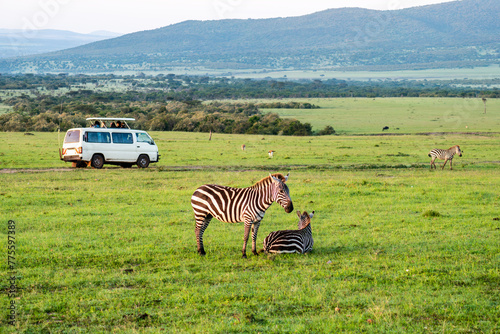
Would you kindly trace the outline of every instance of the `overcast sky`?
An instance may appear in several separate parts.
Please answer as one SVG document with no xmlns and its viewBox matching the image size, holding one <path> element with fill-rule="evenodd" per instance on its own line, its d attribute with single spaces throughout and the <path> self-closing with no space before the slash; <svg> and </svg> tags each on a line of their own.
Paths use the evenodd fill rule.
<svg viewBox="0 0 500 334">
<path fill-rule="evenodd" d="M 105 30 L 120 33 L 126 33 L 157 28 L 187 20 L 214 20 L 232 18 L 244 19 L 251 18 L 263 18 L 297 16 L 311 13 L 331 8 L 352 7 L 359 7 L 380 10 L 392 10 L 451 1 L 448 0 L 293 0 L 139 0 L 0 0 L 0 28 L 29 30 L 42 29 L 58 29 L 84 33 L 88 33 L 99 30 Z"/>
</svg>

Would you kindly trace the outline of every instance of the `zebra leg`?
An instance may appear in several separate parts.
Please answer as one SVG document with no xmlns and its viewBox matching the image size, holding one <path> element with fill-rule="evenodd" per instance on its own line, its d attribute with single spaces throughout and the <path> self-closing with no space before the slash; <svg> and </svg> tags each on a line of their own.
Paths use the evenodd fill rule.
<svg viewBox="0 0 500 334">
<path fill-rule="evenodd" d="M 208 214 L 205 216 L 196 217 L 196 222 L 195 231 L 197 243 L 197 249 L 199 254 L 203 256 L 206 254 L 203 244 L 203 235 L 205 230 L 208 226 L 212 218 L 212 215 Z"/>
<path fill-rule="evenodd" d="M 435 160 L 437 158 L 433 157 L 431 160 L 430 167 L 431 170 L 433 166 L 433 164 L 435 169 L 436 169 Z"/>
<path fill-rule="evenodd" d="M 252 250 L 253 254 L 258 256 L 258 253 L 256 249 L 256 245 L 257 235 L 260 224 L 260 222 L 257 222 L 252 225 Z"/>
<path fill-rule="evenodd" d="M 452 159 L 448 160 L 450 161 L 450 170 L 452 170 Z"/>
<path fill-rule="evenodd" d="M 247 259 L 246 250 L 247 243 L 251 228 L 252 228 L 252 223 L 250 222 L 245 222 L 244 225 L 244 242 L 242 252 L 242 257 Z"/>
<path fill-rule="evenodd" d="M 442 170 L 444 170 L 444 168 L 448 160 L 449 159 L 445 159 L 444 163 L 442 167 Z"/>
</svg>

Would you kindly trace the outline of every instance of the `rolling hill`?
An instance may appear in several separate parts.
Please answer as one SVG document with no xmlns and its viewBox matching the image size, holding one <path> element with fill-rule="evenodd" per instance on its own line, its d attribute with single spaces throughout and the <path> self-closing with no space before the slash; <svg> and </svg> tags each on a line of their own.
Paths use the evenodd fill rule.
<svg viewBox="0 0 500 334">
<path fill-rule="evenodd" d="M 246 20 L 186 21 L 154 30 L 142 31 L 65 50 L 46 54 L 5 60 L 0 60 L 0 72 L 32 71 L 39 72 L 49 71 L 82 72 L 128 70 L 167 70 L 177 67 L 197 67 L 209 69 L 329 69 L 334 68 L 355 69 L 412 69 L 446 67 L 478 66 L 498 63 L 500 47 L 500 2 L 496 0 L 465 0 L 392 11 L 379 11 L 356 8 L 332 9 L 298 17 Z"/>
</svg>

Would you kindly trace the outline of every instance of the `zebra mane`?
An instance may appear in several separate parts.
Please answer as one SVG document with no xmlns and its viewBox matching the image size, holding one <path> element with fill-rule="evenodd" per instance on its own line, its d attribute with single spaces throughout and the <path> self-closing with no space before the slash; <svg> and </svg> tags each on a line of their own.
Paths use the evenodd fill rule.
<svg viewBox="0 0 500 334">
<path fill-rule="evenodd" d="M 253 188 L 258 188 L 263 185 L 267 185 L 270 183 L 272 183 L 270 175 L 262 179 L 254 184 L 252 187 Z M 271 175 L 280 180 L 284 183 L 286 180 L 286 178 L 280 173 L 276 173 Z"/>
</svg>

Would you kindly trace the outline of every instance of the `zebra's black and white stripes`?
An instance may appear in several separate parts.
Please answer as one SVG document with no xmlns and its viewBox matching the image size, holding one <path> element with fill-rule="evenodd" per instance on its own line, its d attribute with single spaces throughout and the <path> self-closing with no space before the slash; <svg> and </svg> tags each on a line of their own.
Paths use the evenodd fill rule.
<svg viewBox="0 0 500 334">
<path fill-rule="evenodd" d="M 213 217 L 223 222 L 233 223 L 240 222 L 244 222 L 244 242 L 242 251 L 243 257 L 246 257 L 246 247 L 251 228 L 252 230 L 252 252 L 257 256 L 256 243 L 258 229 L 266 211 L 273 202 L 276 202 L 282 206 L 287 213 L 293 212 L 293 204 L 290 196 L 288 187 L 285 182 L 288 180 L 289 173 L 286 177 L 281 174 L 277 173 L 264 178 L 252 186 L 245 188 L 236 188 L 218 185 L 204 185 L 198 188 L 192 195 L 191 202 L 194 211 L 196 223 L 195 230 L 197 242 L 198 253 L 201 255 L 206 255 L 203 244 L 203 235 L 210 222 Z"/>
<path fill-rule="evenodd" d="M 451 147 L 447 150 L 439 149 L 433 149 L 429 152 L 428 156 L 432 158 L 430 164 L 430 168 L 434 167 L 436 170 L 435 159 L 437 158 L 443 160 L 445 160 L 442 168 L 443 170 L 446 164 L 448 160 L 449 162 L 450 160 L 450 170 L 452 170 L 452 160 L 455 154 L 458 154 L 461 158 L 462 154 L 462 153 L 459 146 L 457 145 Z"/>
<path fill-rule="evenodd" d="M 314 211 L 309 215 L 305 210 L 301 215 L 300 211 L 296 211 L 299 217 L 298 230 L 284 230 L 272 232 L 264 239 L 264 251 L 268 253 L 299 253 L 303 254 L 313 249 L 313 241 L 311 223 L 311 219 L 314 215 Z"/>
</svg>

